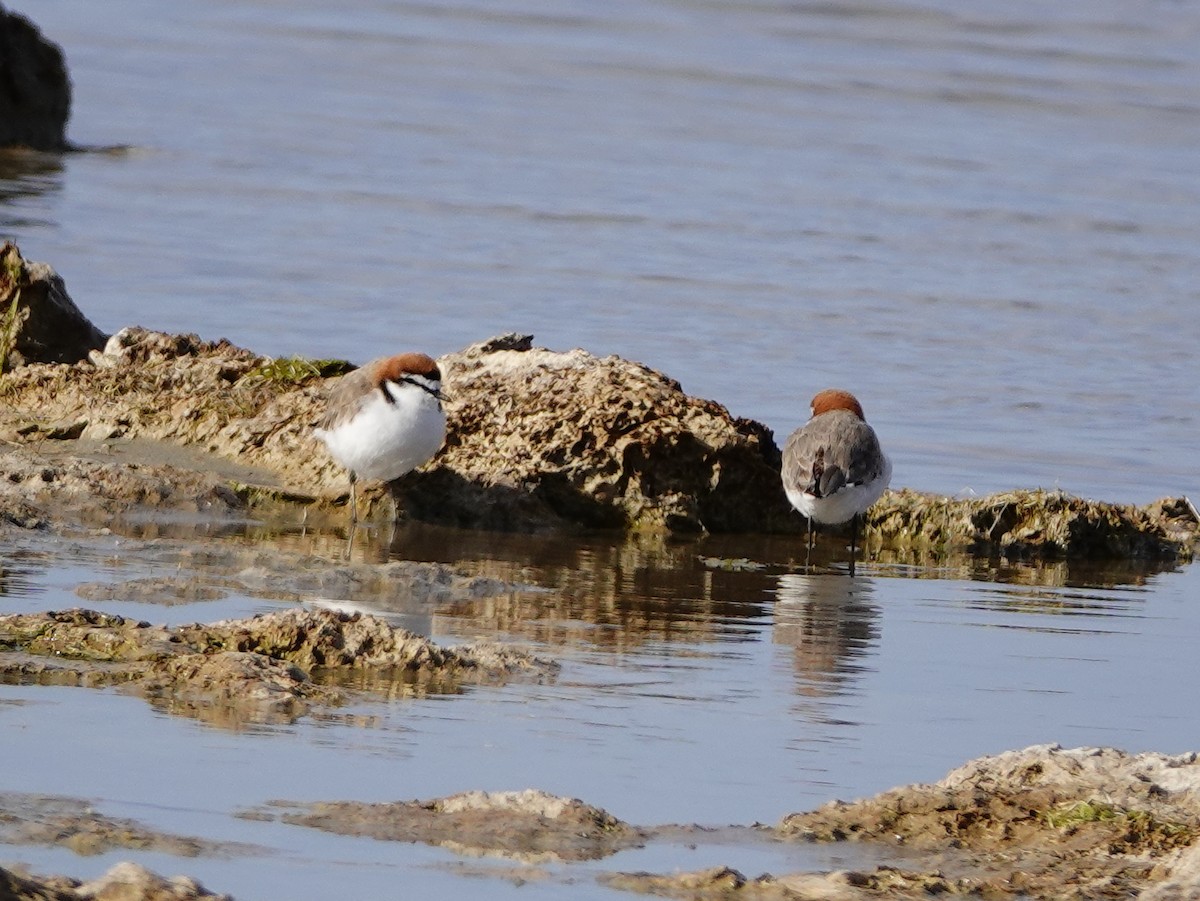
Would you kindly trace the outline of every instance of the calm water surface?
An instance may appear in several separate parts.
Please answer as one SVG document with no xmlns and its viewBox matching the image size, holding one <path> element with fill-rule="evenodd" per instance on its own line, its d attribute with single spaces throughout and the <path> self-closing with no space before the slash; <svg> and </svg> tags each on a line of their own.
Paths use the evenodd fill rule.
<svg viewBox="0 0 1200 901">
<path fill-rule="evenodd" d="M 229 339 L 268 353 L 366 358 L 411 346 L 442 354 L 501 331 L 531 331 L 542 345 L 638 358 L 784 435 L 804 418 L 811 393 L 833 383 L 855 389 L 893 456 L 896 485 L 953 493 L 1042 485 L 1121 502 L 1199 490 L 1196 370 L 1200 289 L 1200 10 L 1167 0 L 1057 7 L 1024 2 L 970 11 L 950 2 L 904 3 L 399 3 L 215 2 L 203 4 L 37 2 L 18 6 L 66 49 L 75 86 L 74 141 L 130 149 L 53 159 L 0 157 L 0 233 L 62 272 L 76 301 L 107 331 L 132 323 Z M 879 562 L 858 574 L 797 572 L 794 546 L 764 539 L 665 545 L 530 541 L 519 537 L 418 529 L 400 537 L 403 556 L 448 562 L 552 590 L 385 614 L 446 642 L 493 635 L 563 661 L 559 679 L 386 703 L 368 697 L 348 716 L 312 717 L 293 726 L 232 732 L 168 716 L 118 693 L 28 685 L 0 687 L 1 789 L 91 797 L 102 812 L 174 831 L 265 845 L 264 853 L 218 859 L 0 848 L 0 858 L 85 877 L 131 856 L 163 873 L 188 872 L 243 899 L 379 896 L 401 884 L 454 897 L 551 896 L 616 897 L 588 877 L 601 869 L 690 869 L 724 862 L 750 873 L 855 865 L 843 851 L 746 843 L 650 847 L 519 886 L 496 876 L 496 863 L 235 818 L 234 812 L 271 800 L 427 798 L 468 789 L 538 788 L 582 798 L 634 823 L 744 824 L 942 774 L 972 756 L 1045 741 L 1177 752 L 1199 748 L 1188 674 L 1200 630 L 1197 571 L 1038 569 L 985 561 L 916 569 Z M 170 554 L 105 538 L 81 555 L 45 543 L 0 548 L 0 610 L 45 610 L 77 605 L 76 584 L 174 573 Z M 158 622 L 208 620 L 273 608 L 277 602 L 237 594 L 174 608 L 119 600 L 89 605 Z M 751 569 L 711 569 L 704 556 L 754 561 Z"/>
<path fill-rule="evenodd" d="M 336 837 L 234 816 L 271 800 L 430 798 L 470 789 L 504 790 L 531 787 L 585 799 L 633 823 L 749 824 L 913 781 L 933 780 L 973 756 L 1043 742 L 1182 752 L 1199 746 L 1188 669 L 1200 631 L 1197 570 L 1016 566 L 980 560 L 914 568 L 875 562 L 851 578 L 829 557 L 841 549 L 827 543 L 815 572 L 800 571 L 788 542 L 758 539 L 677 544 L 552 541 L 417 527 L 397 536 L 408 557 L 439 559 L 476 572 L 551 589 L 426 606 L 374 604 L 378 612 L 449 643 L 490 636 L 562 661 L 562 672 L 551 681 L 469 689 L 458 695 L 385 700 L 365 694 L 358 704 L 282 726 L 228 730 L 158 712 L 143 701 L 108 691 L 28 685 L 0 685 L 6 775 L 0 789 L 91 798 L 102 813 L 129 817 L 168 831 L 260 846 L 257 852 L 189 859 L 124 851 L 82 860 L 64 851 L 7 845 L 0 858 L 87 876 L 130 856 L 163 872 L 187 871 L 240 898 L 320 898 L 335 884 L 368 898 L 399 878 L 462 898 L 476 895 L 466 875 L 490 875 L 478 891 L 508 890 L 502 861 L 473 861 L 434 849 Z M 65 564 L 53 544 L 24 544 L 0 555 L 0 600 L 6 610 L 59 609 L 80 604 L 74 585 L 194 573 L 173 554 L 174 542 L 100 538 Z M 720 839 L 693 847 L 666 843 L 589 864 L 550 866 L 542 891 L 571 883 L 582 897 L 609 895 L 591 877 L 610 869 L 686 869 L 726 863 L 752 873 L 864 865 L 863 849 L 779 846 L 747 837 Z M 175 606 L 127 601 L 88 601 L 88 606 L 156 622 L 207 621 L 277 608 L 280 602 L 228 591 L 219 600 Z M 334 546 L 310 537 L 289 544 L 309 551 Z M 227 572 L 200 568 L 198 576 L 216 587 Z M 713 568 L 712 556 L 748 561 L 732 569 Z M 309 603 L 362 603 L 351 594 Z"/>
</svg>

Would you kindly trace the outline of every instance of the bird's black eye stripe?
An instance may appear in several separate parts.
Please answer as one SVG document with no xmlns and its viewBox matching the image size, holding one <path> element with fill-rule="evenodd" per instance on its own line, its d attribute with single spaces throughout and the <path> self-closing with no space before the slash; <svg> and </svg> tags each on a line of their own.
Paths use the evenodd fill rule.
<svg viewBox="0 0 1200 901">
<path fill-rule="evenodd" d="M 379 386 L 387 403 L 394 405 L 396 404 L 396 400 L 389 388 L 387 381 L 382 381 Z"/>
<path fill-rule="evenodd" d="M 410 376 L 403 376 L 398 380 L 415 386 L 428 393 L 432 396 L 440 401 L 442 399 L 442 395 L 439 389 L 431 387 L 423 382 L 417 380 Z"/>
</svg>

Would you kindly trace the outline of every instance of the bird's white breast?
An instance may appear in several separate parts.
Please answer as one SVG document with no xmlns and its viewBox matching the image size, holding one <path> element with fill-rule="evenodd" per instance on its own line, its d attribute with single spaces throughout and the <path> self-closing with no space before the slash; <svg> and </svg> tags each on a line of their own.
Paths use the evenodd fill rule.
<svg viewBox="0 0 1200 901">
<path fill-rule="evenodd" d="M 390 403 L 381 390 L 373 390 L 356 414 L 330 429 L 316 431 L 337 461 L 363 479 L 390 481 L 424 464 L 438 452 L 445 438 L 445 416 L 436 397 L 416 385 L 388 382 L 387 387 L 395 401 Z"/>
</svg>

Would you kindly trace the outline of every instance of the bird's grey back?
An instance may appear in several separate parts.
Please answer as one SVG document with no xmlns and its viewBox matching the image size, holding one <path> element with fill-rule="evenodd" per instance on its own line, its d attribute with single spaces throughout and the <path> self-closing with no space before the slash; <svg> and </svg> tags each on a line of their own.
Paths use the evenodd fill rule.
<svg viewBox="0 0 1200 901">
<path fill-rule="evenodd" d="M 844 473 L 846 484 L 860 484 L 870 481 L 880 475 L 881 447 L 872 427 L 849 410 L 835 410 L 820 415 L 792 433 L 787 440 L 783 452 L 783 477 L 785 484 L 804 491 L 814 482 L 814 464 L 819 461 L 824 471 L 836 466 Z"/>
</svg>

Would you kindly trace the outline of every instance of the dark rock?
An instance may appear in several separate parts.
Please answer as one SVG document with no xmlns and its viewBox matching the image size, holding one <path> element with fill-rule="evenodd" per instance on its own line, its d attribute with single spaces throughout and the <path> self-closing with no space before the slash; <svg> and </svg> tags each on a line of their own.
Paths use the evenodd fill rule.
<svg viewBox="0 0 1200 901">
<path fill-rule="evenodd" d="M 60 47 L 43 36 L 37 26 L 24 16 L 10 12 L 0 5 L 0 147 L 22 147 L 45 151 L 67 150 L 66 130 L 71 104 L 71 86 L 64 55 Z"/>
<path fill-rule="evenodd" d="M 0 247 L 0 373 L 31 363 L 74 363 L 87 358 L 90 352 L 104 347 L 107 337 L 86 318 L 70 298 L 62 278 L 47 264 L 25 261 L 16 245 L 8 241 Z"/>
</svg>

